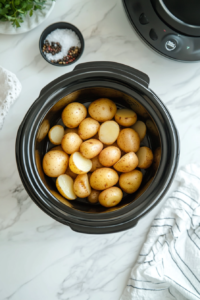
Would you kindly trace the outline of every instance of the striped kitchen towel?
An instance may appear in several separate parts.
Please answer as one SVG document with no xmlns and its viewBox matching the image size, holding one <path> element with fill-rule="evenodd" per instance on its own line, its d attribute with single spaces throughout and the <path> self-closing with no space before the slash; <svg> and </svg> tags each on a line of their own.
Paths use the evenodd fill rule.
<svg viewBox="0 0 200 300">
<path fill-rule="evenodd" d="M 172 194 L 158 215 L 154 220 L 152 224 L 146 241 L 143 246 L 137 262 L 131 272 L 130 278 L 121 298 L 121 300 L 171 300 L 200 299 L 200 167 L 195 165 L 188 165 L 179 171 L 177 178 L 179 186 Z"/>
</svg>

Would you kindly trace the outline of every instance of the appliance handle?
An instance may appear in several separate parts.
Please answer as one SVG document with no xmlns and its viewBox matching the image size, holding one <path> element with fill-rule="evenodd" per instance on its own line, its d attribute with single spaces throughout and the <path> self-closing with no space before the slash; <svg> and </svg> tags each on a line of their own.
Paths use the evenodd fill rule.
<svg viewBox="0 0 200 300">
<path fill-rule="evenodd" d="M 129 75 L 133 80 L 146 87 L 147 88 L 148 88 L 150 81 L 149 76 L 144 73 L 136 69 L 123 64 L 118 63 L 114 62 L 102 61 L 98 61 L 100 62 L 88 62 L 79 64 L 73 69 L 76 71 L 85 69 L 86 71 L 89 69 L 94 69 L 98 70 L 102 69 L 104 70 L 112 68 L 113 69 L 117 69 L 120 73 L 120 70 L 129 74 Z"/>
</svg>

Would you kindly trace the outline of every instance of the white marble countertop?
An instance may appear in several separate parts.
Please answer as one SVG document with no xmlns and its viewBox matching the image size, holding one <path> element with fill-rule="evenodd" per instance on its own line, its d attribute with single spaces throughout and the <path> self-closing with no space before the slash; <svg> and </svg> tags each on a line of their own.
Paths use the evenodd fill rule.
<svg viewBox="0 0 200 300">
<path fill-rule="evenodd" d="M 38 42 L 41 33 L 46 26 L 57 21 L 66 21 L 72 23 L 81 30 L 85 39 L 85 51 L 79 62 L 108 60 L 124 63 L 140 70 L 148 74 L 150 78 L 150 86 L 166 105 L 173 117 L 180 133 L 181 147 L 180 166 L 190 162 L 195 163 L 199 162 L 200 136 L 200 63 L 183 63 L 172 61 L 161 56 L 154 52 L 141 41 L 129 23 L 122 6 L 121 0 L 75 0 L 71 1 L 57 0 L 54 10 L 45 22 L 29 33 L 12 36 L 0 35 L 0 65 L 15 73 L 21 81 L 23 89 L 21 95 L 11 109 L 6 119 L 3 129 L 0 133 L 0 267 L 0 299 L 19 300 L 94 300 L 115 300 L 119 299 L 128 278 L 130 270 L 134 263 L 147 233 L 149 225 L 163 202 L 155 209 L 139 222 L 135 228 L 121 233 L 100 236 L 79 234 L 67 227 L 53 220 L 37 207 L 28 196 L 23 187 L 17 171 L 15 159 L 15 140 L 17 129 L 25 113 L 37 97 L 41 89 L 52 80 L 73 69 L 75 65 L 64 68 L 57 68 L 46 63 L 39 53 Z"/>
</svg>

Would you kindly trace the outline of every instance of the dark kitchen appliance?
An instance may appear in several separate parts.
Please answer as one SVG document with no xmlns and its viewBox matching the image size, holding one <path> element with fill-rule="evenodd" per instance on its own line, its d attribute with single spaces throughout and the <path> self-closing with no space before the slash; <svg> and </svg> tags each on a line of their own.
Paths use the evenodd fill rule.
<svg viewBox="0 0 200 300">
<path fill-rule="evenodd" d="M 25 116 L 18 130 L 16 142 L 16 159 L 19 173 L 24 186 L 30 197 L 43 211 L 56 220 L 71 227 L 75 231 L 94 234 L 118 232 L 135 226 L 140 218 L 146 215 L 162 198 L 168 190 L 176 172 L 179 158 L 179 140 L 177 131 L 169 112 L 161 101 L 149 87 L 149 76 L 135 69 L 121 64 L 110 62 L 91 62 L 77 65 L 74 70 L 58 78 L 42 89 L 38 98 L 32 105 Z M 87 107 L 92 101 L 103 97 L 110 98 L 115 102 L 118 108 L 130 108 L 138 114 L 138 118 L 147 124 L 147 137 L 142 141 L 142 145 L 148 145 L 154 152 L 159 146 L 161 150 L 160 164 L 153 164 L 144 174 L 143 184 L 135 194 L 125 195 L 121 202 L 115 207 L 109 209 L 98 205 L 91 204 L 85 199 L 78 199 L 71 201 L 63 198 L 56 190 L 55 181 L 45 176 L 42 169 L 42 159 L 45 153 L 52 147 L 47 136 L 48 128 L 56 124 L 62 124 L 61 113 L 65 106 L 74 101 L 83 103 Z"/>
<path fill-rule="evenodd" d="M 127 14 L 131 23 L 142 38 L 147 44 L 159 53 L 169 58 L 180 61 L 188 61 L 188 62 L 200 60 L 200 0 L 122 0 Z"/>
</svg>

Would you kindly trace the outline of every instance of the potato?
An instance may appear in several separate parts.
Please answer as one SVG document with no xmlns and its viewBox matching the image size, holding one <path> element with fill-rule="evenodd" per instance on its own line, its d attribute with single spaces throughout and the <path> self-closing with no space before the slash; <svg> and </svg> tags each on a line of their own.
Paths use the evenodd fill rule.
<svg viewBox="0 0 200 300">
<path fill-rule="evenodd" d="M 117 110 L 117 108 L 114 102 L 109 99 L 105 98 L 101 98 L 97 100 L 92 102 L 90 105 L 88 109 L 89 115 L 94 119 L 100 122 L 104 122 L 112 119 L 114 116 Z"/>
<path fill-rule="evenodd" d="M 92 166 L 92 162 L 91 160 L 86 158 L 79 152 L 76 152 L 72 154 L 69 159 L 69 166 L 70 170 L 76 174 L 83 174 L 87 173 L 91 170 Z"/>
<path fill-rule="evenodd" d="M 75 152 L 79 151 L 80 146 L 82 142 L 82 140 L 79 136 L 78 134 L 74 133 L 70 132 L 72 133 L 69 133 L 65 134 L 61 142 L 61 145 L 63 149 L 67 154 L 71 154 Z"/>
<path fill-rule="evenodd" d="M 119 148 L 118 147 L 110 146 L 102 150 L 100 154 L 99 155 L 99 161 L 103 166 L 108 167 L 112 166 L 119 160 L 121 156 L 121 152 Z"/>
<path fill-rule="evenodd" d="M 65 173 L 67 175 L 68 175 L 73 179 L 75 179 L 78 175 L 71 171 L 71 168 L 70 170 L 69 165 Z"/>
<path fill-rule="evenodd" d="M 137 121 L 131 128 L 137 132 L 140 138 L 140 140 L 141 142 L 144 138 L 146 134 L 146 127 L 145 123 L 141 121 Z"/>
<path fill-rule="evenodd" d="M 91 118 L 85 118 L 80 124 L 78 129 L 78 133 L 80 137 L 80 138 L 84 140 L 89 139 L 95 135 L 98 131 L 100 126 L 99 122 Z"/>
<path fill-rule="evenodd" d="M 99 197 L 100 191 L 99 191 L 92 189 L 90 195 L 88 197 L 88 201 L 93 204 L 97 203 L 99 201 Z"/>
<path fill-rule="evenodd" d="M 111 187 L 101 192 L 99 196 L 99 201 L 102 206 L 107 207 L 111 207 L 115 206 L 121 201 L 123 197 L 123 193 L 120 188 L 116 187 Z"/>
<path fill-rule="evenodd" d="M 90 178 L 90 184 L 93 189 L 99 190 L 103 190 L 108 188 L 114 185 L 118 182 L 119 177 L 116 171 L 110 168 L 100 168 L 93 172 Z"/>
<path fill-rule="evenodd" d="M 94 172 L 96 169 L 101 168 L 103 167 L 99 161 L 99 156 L 97 156 L 91 159 L 92 163 L 92 170 L 91 168 L 90 172 Z"/>
<path fill-rule="evenodd" d="M 74 133 L 78 134 L 78 128 L 67 128 L 64 130 L 64 134 L 70 133 Z"/>
<path fill-rule="evenodd" d="M 153 162 L 153 166 L 154 170 L 157 170 L 159 166 L 161 157 L 161 147 L 158 147 L 155 151 L 153 157 L 154 155 Z"/>
<path fill-rule="evenodd" d="M 124 172 L 129 172 L 135 169 L 138 165 L 138 159 L 137 155 L 133 152 L 130 152 L 126 154 L 114 165 L 115 170 L 119 172 L 126 173 Z"/>
<path fill-rule="evenodd" d="M 50 142 L 55 145 L 60 145 L 63 137 L 64 135 L 64 130 L 63 126 L 59 125 L 56 125 L 52 127 L 49 132 L 48 135 Z"/>
<path fill-rule="evenodd" d="M 48 151 L 57 151 L 55 150 L 63 151 L 62 147 L 60 146 L 62 145 L 58 145 L 58 146 L 52 148 Z"/>
<path fill-rule="evenodd" d="M 153 154 L 150 148 L 146 147 L 141 147 L 136 154 L 138 158 L 139 161 L 138 166 L 139 168 L 146 169 L 150 167 L 153 161 Z"/>
<path fill-rule="evenodd" d="M 137 119 L 137 114 L 133 111 L 129 109 L 121 109 L 117 110 L 117 111 L 115 115 L 115 121 L 122 126 L 127 127 L 129 127 L 136 123 Z"/>
<path fill-rule="evenodd" d="M 65 107 L 62 113 L 62 120 L 65 126 L 69 127 L 70 128 L 75 128 L 80 124 L 82 120 L 86 118 L 87 114 L 87 110 L 85 106 L 83 104 L 76 102 L 72 102 Z"/>
<path fill-rule="evenodd" d="M 41 142 L 46 136 L 47 135 L 50 128 L 50 124 L 48 120 L 47 119 L 43 121 L 40 126 L 38 131 L 36 140 L 39 142 Z"/>
<path fill-rule="evenodd" d="M 152 120 L 148 119 L 146 122 L 146 126 L 147 128 L 151 133 L 152 134 L 155 136 L 159 136 L 159 134 L 158 130 L 156 126 Z"/>
<path fill-rule="evenodd" d="M 117 139 L 119 134 L 120 129 L 118 124 L 114 121 L 107 121 L 102 124 L 101 125 L 99 129 L 99 139 L 103 144 L 110 145 L 114 143 Z"/>
<path fill-rule="evenodd" d="M 54 151 L 52 150 L 45 154 L 44 158 L 43 159 L 43 169 L 45 174 L 50 177 L 57 177 L 60 175 L 65 173 L 67 169 L 68 165 L 69 159 L 68 155 L 63 151 L 56 150 Z"/>
<path fill-rule="evenodd" d="M 88 176 L 87 174 L 80 174 L 82 175 L 78 175 L 74 181 L 74 191 L 76 195 L 80 198 L 84 198 L 89 196 L 91 192 L 91 188 L 89 183 Z"/>
<path fill-rule="evenodd" d="M 56 180 L 56 186 L 61 195 L 66 198 L 70 200 L 75 200 L 77 198 L 74 192 L 73 181 L 73 180 L 69 175 L 63 174 L 64 175 L 60 175 Z"/>
<path fill-rule="evenodd" d="M 73 205 L 67 200 L 58 193 L 56 191 L 52 190 L 49 191 L 52 193 L 55 198 L 56 198 L 61 202 L 67 206 L 73 208 Z"/>
<path fill-rule="evenodd" d="M 99 154 L 103 148 L 103 145 L 99 140 L 95 139 L 89 139 L 81 144 L 80 149 L 80 153 L 85 157 L 89 159 L 93 158 Z"/>
<path fill-rule="evenodd" d="M 126 128 L 121 130 L 117 139 L 117 143 L 120 149 L 126 152 L 126 153 L 131 152 L 136 152 L 139 150 L 140 144 L 140 139 L 138 133 L 134 130 L 130 128 Z"/>
<path fill-rule="evenodd" d="M 137 170 L 133 170 L 133 171 L 121 174 L 119 178 L 119 184 L 123 191 L 129 194 L 136 192 L 140 186 L 142 182 L 143 176 L 141 171 Z"/>
</svg>

